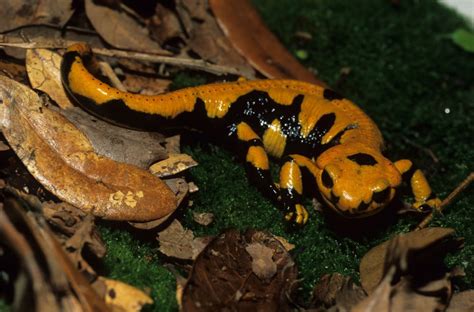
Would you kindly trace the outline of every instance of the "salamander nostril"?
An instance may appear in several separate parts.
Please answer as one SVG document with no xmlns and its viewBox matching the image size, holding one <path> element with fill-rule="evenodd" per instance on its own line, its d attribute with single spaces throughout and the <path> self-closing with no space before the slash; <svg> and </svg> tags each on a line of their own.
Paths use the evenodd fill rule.
<svg viewBox="0 0 474 312">
<path fill-rule="evenodd" d="M 332 188 L 334 184 L 332 179 L 328 172 L 325 170 L 324 169 L 321 177 L 323 185 L 328 188 Z"/>
<path fill-rule="evenodd" d="M 381 191 L 375 192 L 374 192 L 372 197 L 373 201 L 374 201 L 378 203 L 382 203 L 386 202 L 389 198 L 390 194 L 390 188 L 388 187 Z"/>
</svg>

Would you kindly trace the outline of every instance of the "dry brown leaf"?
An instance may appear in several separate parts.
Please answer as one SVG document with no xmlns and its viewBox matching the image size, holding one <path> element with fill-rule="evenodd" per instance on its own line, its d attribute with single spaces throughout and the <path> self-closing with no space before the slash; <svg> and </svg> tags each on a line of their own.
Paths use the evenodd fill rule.
<svg viewBox="0 0 474 312">
<path fill-rule="evenodd" d="M 217 24 L 214 18 L 208 11 L 207 1 L 181 0 L 176 0 L 176 9 L 189 37 L 187 39 L 188 46 L 203 59 L 216 64 L 228 66 L 238 69 L 245 77 L 254 78 L 256 73 L 252 68 L 234 49 L 229 41 L 224 35 Z"/>
<path fill-rule="evenodd" d="M 205 240 L 195 238 L 192 231 L 184 228 L 179 221 L 175 220 L 166 228 L 159 232 L 157 239 L 160 244 L 159 251 L 170 257 L 187 260 L 195 259 L 204 248 L 206 245 Z"/>
<path fill-rule="evenodd" d="M 45 221 L 39 213 L 32 212 L 26 213 L 23 206 L 27 201 L 20 202 L 10 196 L 5 203 L 5 209 L 0 208 L 0 232 L 2 236 L 2 242 L 15 253 L 17 262 L 8 260 L 9 265 L 21 264 L 15 283 L 15 298 L 12 310 L 19 311 L 107 311 L 105 304 L 100 299 L 81 274 L 75 269 L 50 231 Z M 28 210 L 38 211 L 42 207 L 33 205 Z M 16 229 L 10 219 L 21 229 L 21 233 Z M 17 271 L 12 268 L 8 271 Z"/>
<path fill-rule="evenodd" d="M 214 215 L 213 213 L 203 212 L 193 212 L 193 220 L 197 223 L 204 226 L 207 226 L 212 223 L 214 219 Z"/>
<path fill-rule="evenodd" d="M 0 126 L 9 143 L 33 176 L 55 195 L 65 201 L 96 216 L 113 220 L 148 221 L 163 217 L 176 209 L 176 198 L 164 183 L 149 173 L 134 166 L 116 162 L 96 154 L 88 139 L 61 115 L 44 107 L 36 94 L 25 86 L 7 78 L 0 76 Z"/>
<path fill-rule="evenodd" d="M 172 39 L 179 38 L 184 39 L 184 34 L 182 30 L 180 22 L 175 13 L 171 10 L 167 8 L 160 3 L 158 3 L 155 10 L 155 14 L 151 19 L 149 23 L 148 28 L 150 31 L 150 37 L 154 39 L 161 45 Z"/>
<path fill-rule="evenodd" d="M 164 181 L 175 195 L 177 199 L 177 206 L 179 207 L 181 203 L 186 196 L 189 191 L 189 187 L 185 180 L 181 178 L 173 178 L 171 179 L 165 179 Z M 155 220 L 144 222 L 129 222 L 129 224 L 136 228 L 140 229 L 147 230 L 155 228 L 159 226 L 169 219 L 174 213 L 173 212 L 163 217 Z"/>
<path fill-rule="evenodd" d="M 292 250 L 295 248 L 295 245 L 289 242 L 288 240 L 281 236 L 274 235 L 275 239 L 277 239 L 287 251 L 291 251 Z"/>
<path fill-rule="evenodd" d="M 371 294 L 380 282 L 383 279 L 388 249 L 390 248 L 392 240 L 383 243 L 373 248 L 368 252 L 364 256 L 361 260 L 359 271 L 360 271 L 361 285 L 368 294 Z M 429 228 L 418 231 L 412 232 L 403 235 L 404 239 L 404 242 L 407 242 L 409 250 L 414 251 L 426 248 L 453 234 L 455 230 L 447 228 Z"/>
<path fill-rule="evenodd" d="M 103 277 L 99 277 L 97 281 L 94 284 L 94 288 L 101 289 L 99 293 L 111 311 L 126 311 L 128 312 L 141 311 L 142 307 L 147 304 L 153 304 L 153 300 L 144 292 L 137 288 L 117 280 L 110 279 Z"/>
<path fill-rule="evenodd" d="M 257 275 L 261 279 L 269 279 L 273 277 L 276 273 L 277 269 L 277 265 L 273 260 L 273 250 L 259 243 L 252 243 L 245 247 L 246 251 L 249 253 L 252 258 L 252 265 L 251 263 L 253 273 Z"/>
<path fill-rule="evenodd" d="M 52 51 L 45 49 L 28 49 L 26 56 L 26 67 L 29 79 L 30 82 L 33 88 L 40 90 L 48 94 L 61 108 L 66 109 L 73 107 L 62 86 L 60 75 L 60 66 L 62 59 L 60 55 Z"/>
<path fill-rule="evenodd" d="M 115 47 L 128 50 L 162 54 L 163 53 L 168 54 L 155 42 L 150 39 L 147 29 L 143 27 L 134 19 L 122 11 L 120 12 L 112 9 L 105 6 L 97 5 L 91 0 L 86 0 L 85 5 L 86 13 L 96 31 L 102 36 L 105 41 Z"/>
<path fill-rule="evenodd" d="M 17 81 L 24 82 L 26 82 L 26 70 L 24 65 L 17 64 L 12 62 L 9 62 L 4 60 L 0 60 L 0 74 L 2 74 L 8 77 Z"/>
<path fill-rule="evenodd" d="M 451 299 L 448 307 L 446 311 L 447 312 L 470 312 L 474 311 L 474 290 L 468 290 L 459 293 L 455 293 Z"/>
<path fill-rule="evenodd" d="M 186 154 L 169 154 L 168 158 L 152 165 L 149 169 L 153 174 L 161 178 L 177 174 L 186 170 L 190 168 L 198 165 L 198 163 L 190 156 Z"/>
<path fill-rule="evenodd" d="M 0 32 L 4 32 L 19 27 L 32 24 L 46 24 L 64 26 L 71 16 L 73 12 L 72 7 L 72 0 L 43 0 L 39 1 L 19 0 L 2 1 L 2 8 L 0 11 Z"/>
<path fill-rule="evenodd" d="M 361 279 L 371 292 L 368 297 L 359 303 L 352 311 L 360 312 L 383 311 L 403 312 L 408 311 L 444 311 L 452 294 L 451 278 L 460 274 L 459 270 L 455 268 L 450 272 L 446 270 L 443 260 L 447 253 L 458 249 L 462 244 L 462 240 L 452 238 L 454 230 L 443 228 L 426 228 L 419 231 L 398 235 L 387 242 L 374 248 L 364 257 L 361 263 Z M 364 275 L 370 275 L 370 269 L 378 272 L 368 279 Z M 381 281 L 376 281 L 381 273 L 383 276 Z M 378 285 L 374 288 L 373 284 Z"/>
<path fill-rule="evenodd" d="M 222 310 L 235 311 L 286 311 L 291 310 L 289 300 L 297 274 L 296 266 L 289 255 L 277 240 L 272 236 L 263 232 L 247 231 L 243 236 L 236 230 L 228 230 L 216 238 L 203 250 L 195 261 L 190 275 L 183 292 L 182 307 L 183 311 L 218 311 Z M 253 244 L 262 244 L 273 251 L 273 260 L 277 267 L 276 275 L 268 279 L 260 279 L 252 272 L 252 258 L 245 248 Z"/>
<path fill-rule="evenodd" d="M 148 95 L 154 95 L 158 94 L 163 93 L 167 91 L 172 81 L 168 79 L 150 78 L 142 76 L 136 75 L 126 74 L 123 83 L 124 87 L 129 91 L 134 93 L 138 93 Z"/>
<path fill-rule="evenodd" d="M 107 157 L 116 161 L 131 164 L 147 170 L 153 162 L 166 158 L 168 153 L 162 145 L 166 144 L 164 138 L 161 134 L 153 132 L 138 131 L 116 126 L 96 118 L 77 107 L 66 110 L 59 110 L 59 112 L 75 125 L 81 131 L 86 135 L 94 149 L 98 154 Z"/>
<path fill-rule="evenodd" d="M 10 150 L 10 147 L 3 142 L 0 141 L 0 152 L 6 151 Z"/>
<path fill-rule="evenodd" d="M 87 214 L 75 207 L 66 203 L 61 203 L 57 204 L 52 202 L 43 203 L 43 212 L 47 221 L 54 226 L 54 228 L 67 237 L 63 236 L 62 243 L 64 249 L 77 269 L 89 280 L 93 280 L 96 276 L 95 271 L 84 258 L 85 248 L 98 258 L 103 258 L 106 253 L 106 248 L 98 232 L 95 227 L 94 220 L 91 214 Z"/>
<path fill-rule="evenodd" d="M 264 22 L 249 0 L 229 0 L 225 1 L 217 0 L 210 0 L 209 5 L 213 12 L 219 25 L 235 49 L 246 58 L 249 63 L 268 78 L 281 78 L 303 80 L 317 85 L 326 86 L 325 83 L 316 78 L 314 74 L 308 70 L 294 58 L 271 31 L 266 26 Z"/>
<path fill-rule="evenodd" d="M 336 273 L 323 275 L 320 280 L 313 290 L 311 305 L 312 308 L 326 309 L 334 306 L 341 311 L 348 311 L 353 306 L 366 297 L 365 293 L 360 286 L 355 285 L 350 277 Z"/>
</svg>

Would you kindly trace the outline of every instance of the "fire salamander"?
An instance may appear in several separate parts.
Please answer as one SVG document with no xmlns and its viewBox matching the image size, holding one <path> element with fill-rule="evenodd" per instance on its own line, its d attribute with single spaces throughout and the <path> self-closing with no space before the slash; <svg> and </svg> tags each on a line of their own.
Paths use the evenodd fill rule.
<svg viewBox="0 0 474 312">
<path fill-rule="evenodd" d="M 84 64 L 91 56 L 89 48 L 81 43 L 70 47 L 64 55 L 61 67 L 63 85 L 73 99 L 92 113 L 104 119 L 135 127 L 167 124 L 171 121 L 180 120 L 198 128 L 207 125 L 212 132 L 223 132 L 228 139 L 239 143 L 244 150 L 249 179 L 264 193 L 272 199 L 284 213 L 284 218 L 293 224 L 305 224 L 308 219 L 308 213 L 302 204 L 303 185 L 302 171 L 308 171 L 315 180 L 318 190 L 329 207 L 345 217 L 364 217 L 378 212 L 394 198 L 397 189 L 404 179 L 410 184 L 415 200 L 413 207 L 419 210 L 438 208 L 440 201 L 433 193 L 422 171 L 415 169 L 411 161 L 405 159 L 393 162 L 382 156 L 383 139 L 375 123 L 356 105 L 329 89 L 303 82 L 290 80 L 265 80 L 218 83 L 189 88 L 154 96 L 131 94 L 117 90 L 95 78 L 86 68 Z M 282 160 L 279 184 L 274 183 L 270 173 L 268 154 Z"/>
</svg>

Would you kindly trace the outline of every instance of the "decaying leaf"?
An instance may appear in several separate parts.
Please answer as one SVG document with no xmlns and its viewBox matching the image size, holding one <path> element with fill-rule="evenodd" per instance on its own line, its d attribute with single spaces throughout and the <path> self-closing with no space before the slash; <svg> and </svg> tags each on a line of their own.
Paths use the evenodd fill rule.
<svg viewBox="0 0 474 312">
<path fill-rule="evenodd" d="M 139 289 L 117 280 L 110 279 L 103 277 L 99 277 L 93 286 L 99 293 L 111 311 L 124 311 L 131 312 L 140 311 L 145 304 L 153 304 L 153 301 L 146 293 Z"/>
<path fill-rule="evenodd" d="M 281 236 L 274 235 L 275 239 L 277 239 L 287 251 L 291 251 L 292 250 L 295 248 L 295 245 L 289 242 L 288 240 Z"/>
<path fill-rule="evenodd" d="M 199 255 L 195 261 L 183 293 L 182 305 L 183 311 L 217 311 L 225 309 L 231 311 L 284 311 L 291 310 L 289 301 L 297 275 L 297 270 L 295 265 L 288 253 L 274 237 L 263 232 L 247 231 L 243 236 L 236 230 L 228 230 L 214 239 Z M 260 244 L 272 250 L 273 256 L 273 261 L 276 265 L 276 273 L 270 278 L 261 279 L 252 271 L 252 257 L 245 249 L 250 245 Z"/>
<path fill-rule="evenodd" d="M 154 95 L 158 94 L 163 93 L 168 90 L 169 86 L 171 85 L 172 81 L 168 79 L 161 79 L 154 77 L 150 78 L 138 75 L 126 74 L 123 83 L 124 87 L 130 92 L 143 94 L 148 95 Z"/>
<path fill-rule="evenodd" d="M 452 298 L 446 311 L 447 312 L 470 312 L 474 311 L 474 290 L 467 290 L 469 291 L 464 291 L 459 293 L 455 293 Z"/>
<path fill-rule="evenodd" d="M 214 18 L 208 11 L 207 1 L 176 0 L 176 9 L 188 35 L 187 42 L 188 46 L 203 59 L 219 65 L 224 65 L 239 69 L 244 76 L 250 78 L 255 77 L 255 72 L 248 64 L 234 49 L 229 41 L 224 35 L 217 24 Z"/>
<path fill-rule="evenodd" d="M 229 0 L 225 1 L 217 0 L 210 0 L 209 5 L 217 20 L 219 25 L 233 46 L 241 55 L 245 57 L 250 64 L 268 78 L 281 78 L 302 80 L 325 87 L 325 83 L 316 78 L 314 74 L 308 70 L 293 57 L 278 39 L 266 26 L 262 19 L 249 0 Z"/>
<path fill-rule="evenodd" d="M 84 278 L 74 267 L 50 231 L 45 221 L 39 213 L 35 212 L 26 213 L 18 200 L 9 197 L 6 201 L 4 209 L 0 206 L 0 232 L 3 244 L 12 251 L 15 256 L 15 261 L 7 261 L 9 266 L 20 265 L 16 268 L 9 268 L 9 272 L 19 272 L 15 275 L 14 292 L 15 299 L 11 308 L 15 311 L 107 311 L 105 304 L 97 295 Z M 40 207 L 31 207 L 28 209 L 40 210 Z"/>
<path fill-rule="evenodd" d="M 207 226 L 212 223 L 214 219 L 214 215 L 213 213 L 203 212 L 193 212 L 193 220 L 197 223 L 204 226 Z"/>
<path fill-rule="evenodd" d="M 190 168 L 198 165 L 198 163 L 190 156 L 186 154 L 169 154 L 167 159 L 161 161 L 152 165 L 149 169 L 153 174 L 161 178 L 177 174 Z"/>
<path fill-rule="evenodd" d="M 43 204 L 43 212 L 48 222 L 63 233 L 68 233 L 62 242 L 64 249 L 77 269 L 90 280 L 96 277 L 96 273 L 84 258 L 85 248 L 98 258 L 104 258 L 106 251 L 105 245 L 95 227 L 93 216 L 85 213 L 77 208 L 66 203 L 57 204 L 50 202 Z"/>
<path fill-rule="evenodd" d="M 151 19 L 148 28 L 150 31 L 150 36 L 154 39 L 161 45 L 165 44 L 169 40 L 177 38 L 184 38 L 184 34 L 182 30 L 181 25 L 179 20 L 173 11 L 167 8 L 160 3 L 158 3 L 155 10 L 155 15 Z"/>
<path fill-rule="evenodd" d="M 163 146 L 166 142 L 164 138 L 161 134 L 154 132 L 137 131 L 113 125 L 107 122 L 100 120 L 78 108 L 76 107 L 66 110 L 60 110 L 59 112 L 75 125 L 81 131 L 85 134 L 96 152 L 101 155 L 119 162 L 127 163 L 141 168 L 146 169 L 154 162 L 166 158 L 168 153 Z"/>
<path fill-rule="evenodd" d="M 206 241 L 201 238 L 195 238 L 192 231 L 184 228 L 178 220 L 174 220 L 169 226 L 159 233 L 157 239 L 160 244 L 159 251 L 170 257 L 187 260 L 195 259 L 206 245 Z"/>
<path fill-rule="evenodd" d="M 338 273 L 333 274 L 327 274 L 321 277 L 320 281 L 315 286 L 313 290 L 311 305 L 312 308 L 317 308 L 323 310 L 332 307 L 339 311 L 348 311 L 360 301 L 367 296 L 360 286 L 355 285 L 350 277 L 342 275 Z"/>
<path fill-rule="evenodd" d="M 249 253 L 252 258 L 252 265 L 251 263 L 253 273 L 257 275 L 261 279 L 269 279 L 273 277 L 276 273 L 277 269 L 277 265 L 273 260 L 273 250 L 259 243 L 252 243 L 245 247 L 246 251 Z"/>
<path fill-rule="evenodd" d="M 13 149 L 34 177 L 56 196 L 73 205 L 96 216 L 113 220 L 148 221 L 163 217 L 176 209 L 176 198 L 164 183 L 149 173 L 137 167 L 113 161 L 96 153 L 87 138 L 61 115 L 43 106 L 37 95 L 27 87 L 5 77 L 0 77 L 0 126 L 4 135 Z"/>
<path fill-rule="evenodd" d="M 387 257 L 390 248 L 392 248 L 393 241 L 389 240 L 373 248 L 361 259 L 360 267 L 361 285 L 368 294 L 371 294 L 377 286 L 383 279 L 386 268 Z M 435 244 L 439 243 L 444 239 L 450 236 L 454 233 L 454 229 L 444 228 L 428 228 L 422 230 L 408 233 L 399 237 L 404 245 L 400 251 L 407 254 L 401 255 L 403 270 L 406 270 L 408 253 L 413 253 L 430 247 Z"/>
<path fill-rule="evenodd" d="M 143 27 L 134 19 L 125 13 L 114 10 L 108 7 L 95 4 L 92 0 L 86 0 L 85 3 L 86 13 L 89 19 L 96 30 L 104 39 L 108 43 L 118 48 L 136 51 L 155 53 L 168 55 L 169 53 L 164 50 L 155 42 L 150 39 L 147 29 Z"/>
<path fill-rule="evenodd" d="M 8 77 L 17 81 L 26 82 L 26 70 L 24 65 L 17 64 L 15 63 L 2 60 L 0 60 L 0 74 L 4 75 Z"/>
<path fill-rule="evenodd" d="M 170 179 L 165 179 L 164 181 L 175 195 L 177 199 L 177 206 L 179 207 L 181 203 L 186 196 L 189 191 L 189 187 L 187 182 L 182 178 L 172 178 Z M 136 228 L 141 229 L 147 230 L 155 228 L 159 226 L 169 219 L 174 213 L 174 212 L 158 219 L 146 222 L 129 222 L 129 224 Z"/>
<path fill-rule="evenodd" d="M 26 68 L 30 82 L 33 88 L 40 90 L 48 94 L 61 108 L 66 109 L 70 108 L 73 106 L 69 100 L 61 84 L 60 71 L 60 66 L 62 58 L 59 54 L 46 49 L 28 49 L 26 56 Z"/>
<path fill-rule="evenodd" d="M 443 259 L 447 253 L 458 249 L 462 244 L 462 240 L 452 238 L 454 230 L 443 228 L 426 228 L 419 231 L 399 235 L 370 251 L 363 259 L 361 263 L 361 278 L 370 296 L 358 303 L 352 311 L 356 312 L 389 311 L 399 312 L 406 311 L 445 311 L 452 293 L 451 277 L 457 274 L 456 270 L 448 271 L 443 263 Z M 370 275 L 370 269 L 376 271 L 375 275 L 367 279 L 366 275 Z M 382 279 L 378 281 L 380 273 L 382 270 Z"/>
<path fill-rule="evenodd" d="M 62 27 L 69 19 L 73 13 L 72 6 L 72 0 L 45 0 L 39 1 L 17 0 L 11 0 L 2 2 L 2 10 L 0 10 L 0 32 L 4 32 L 19 27 L 32 24 L 54 24 Z"/>
</svg>

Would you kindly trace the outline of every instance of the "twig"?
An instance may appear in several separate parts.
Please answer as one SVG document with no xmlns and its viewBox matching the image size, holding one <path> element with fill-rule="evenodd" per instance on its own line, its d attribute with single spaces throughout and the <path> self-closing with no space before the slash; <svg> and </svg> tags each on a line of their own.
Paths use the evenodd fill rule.
<svg viewBox="0 0 474 312">
<path fill-rule="evenodd" d="M 431 221 L 433 217 L 435 212 L 442 212 L 443 209 L 448 205 L 465 189 L 474 181 L 474 172 L 471 172 L 468 176 L 468 177 L 463 180 L 441 203 L 438 209 L 431 211 L 418 225 L 415 230 L 419 230 L 426 227 Z"/>
<path fill-rule="evenodd" d="M 248 76 L 236 69 L 237 68 L 212 64 L 202 60 L 196 59 L 180 58 L 137 52 L 110 49 L 96 48 L 92 48 L 92 51 L 96 54 L 105 56 L 131 59 L 171 65 L 206 71 L 213 74 L 219 75 L 226 74 L 230 74 L 242 76 Z M 253 77 L 245 77 L 249 79 Z"/>
<path fill-rule="evenodd" d="M 118 78 L 111 66 L 106 62 L 99 62 L 98 65 L 102 72 L 110 81 L 112 85 L 112 86 L 121 91 L 126 92 L 127 92 L 126 88 L 124 87 L 122 83 Z"/>
<path fill-rule="evenodd" d="M 155 63 L 160 63 L 197 70 L 205 71 L 217 75 L 221 75 L 230 74 L 240 76 L 251 79 L 253 78 L 235 68 L 231 67 L 212 64 L 203 60 L 196 59 L 180 58 L 169 56 L 155 54 L 127 51 L 113 49 L 93 48 L 92 50 L 95 54 L 112 57 L 131 59 L 145 61 Z M 61 44 L 44 42 L 42 43 L 33 42 L 27 43 L 24 42 L 18 43 L 0 42 L 0 46 L 6 46 L 26 49 L 37 48 L 47 48 L 51 49 L 66 48 L 70 45 L 77 42 L 71 41 L 63 41 Z"/>
</svg>

